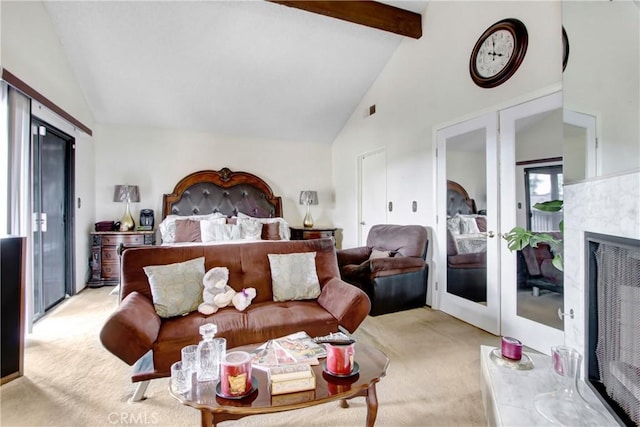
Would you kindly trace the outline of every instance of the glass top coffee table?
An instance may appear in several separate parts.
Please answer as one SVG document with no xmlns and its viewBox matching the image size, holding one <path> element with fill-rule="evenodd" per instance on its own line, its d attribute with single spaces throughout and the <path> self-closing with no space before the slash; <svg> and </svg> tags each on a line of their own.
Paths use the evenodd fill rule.
<svg viewBox="0 0 640 427">
<path fill-rule="evenodd" d="M 214 426 L 219 422 L 234 420 L 251 415 L 271 413 L 299 409 L 333 401 L 340 400 L 343 408 L 348 407 L 347 400 L 359 396 L 365 396 L 367 404 L 367 414 L 366 425 L 370 427 L 374 425 L 378 407 L 375 384 L 385 375 L 390 360 L 383 352 L 367 345 L 355 343 L 355 361 L 360 369 L 356 375 L 346 378 L 337 378 L 323 372 L 322 363 L 313 367 L 316 378 L 316 389 L 312 390 L 271 396 L 266 372 L 260 369 L 252 368 L 252 375 L 257 382 L 256 391 L 241 399 L 227 399 L 216 396 L 216 382 L 198 382 L 194 379 L 191 390 L 178 395 L 169 388 L 171 395 L 183 404 L 201 411 L 201 426 Z M 228 351 L 240 350 L 250 352 L 261 344 L 254 344 L 233 348 Z"/>
</svg>

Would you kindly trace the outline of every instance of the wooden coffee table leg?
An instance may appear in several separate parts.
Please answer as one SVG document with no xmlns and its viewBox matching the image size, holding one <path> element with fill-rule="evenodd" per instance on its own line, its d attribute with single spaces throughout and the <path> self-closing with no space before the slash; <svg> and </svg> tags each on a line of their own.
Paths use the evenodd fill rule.
<svg viewBox="0 0 640 427">
<path fill-rule="evenodd" d="M 377 396 L 376 392 L 375 383 L 368 388 L 366 397 L 367 407 L 367 418 L 366 423 L 367 427 L 373 427 L 377 416 L 378 406 Z"/>
<path fill-rule="evenodd" d="M 203 409 L 201 409 L 201 427 L 210 427 L 215 426 L 214 422 L 213 413 L 207 410 Z"/>
</svg>

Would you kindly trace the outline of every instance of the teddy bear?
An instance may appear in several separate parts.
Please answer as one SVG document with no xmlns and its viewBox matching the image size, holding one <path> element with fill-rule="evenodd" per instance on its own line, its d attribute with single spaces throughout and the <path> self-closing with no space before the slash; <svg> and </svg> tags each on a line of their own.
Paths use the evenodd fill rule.
<svg viewBox="0 0 640 427">
<path fill-rule="evenodd" d="M 229 272 L 227 267 L 214 267 L 207 272 L 203 278 L 203 283 L 204 287 L 203 294 L 203 303 L 199 305 L 198 311 L 205 315 L 209 315 L 218 311 L 218 309 L 233 304 L 237 310 L 242 311 L 248 307 L 256 294 L 255 288 L 244 288 L 241 292 L 237 292 L 228 285 Z"/>
</svg>

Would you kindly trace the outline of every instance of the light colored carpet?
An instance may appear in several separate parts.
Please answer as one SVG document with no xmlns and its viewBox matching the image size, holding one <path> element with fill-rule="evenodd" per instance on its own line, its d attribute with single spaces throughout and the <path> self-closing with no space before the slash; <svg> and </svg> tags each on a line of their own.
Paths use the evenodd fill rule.
<svg viewBox="0 0 640 427">
<path fill-rule="evenodd" d="M 62 304 L 35 325 L 33 334 L 28 335 L 25 352 L 25 375 L 0 387 L 0 423 L 3 427 L 14 426 L 104 426 L 127 425 L 182 426 L 199 425 L 200 415 L 197 410 L 183 406 L 168 394 L 168 379 L 152 380 L 146 394 L 147 400 L 132 404 L 126 403 L 135 387 L 130 381 L 131 368 L 102 348 L 98 335 L 103 322 L 117 304 L 117 295 L 109 295 L 111 287 L 87 289 Z M 486 426 L 481 397 L 479 364 L 480 344 L 498 346 L 498 338 L 438 311 L 422 308 L 386 315 L 367 318 L 354 335 L 360 341 L 377 347 L 389 356 L 390 364 L 387 374 L 377 386 L 379 405 L 376 426 Z M 363 426 L 366 418 L 366 406 L 363 397 L 350 400 L 350 408 L 343 409 L 335 402 L 295 411 L 253 416 L 220 424 L 224 426 Z"/>
</svg>

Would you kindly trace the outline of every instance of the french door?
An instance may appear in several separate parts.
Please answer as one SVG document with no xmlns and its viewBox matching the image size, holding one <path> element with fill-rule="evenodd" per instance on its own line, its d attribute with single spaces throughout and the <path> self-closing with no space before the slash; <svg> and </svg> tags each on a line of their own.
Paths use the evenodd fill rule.
<svg viewBox="0 0 640 427">
<path fill-rule="evenodd" d="M 562 344 L 564 340 L 562 326 L 550 326 L 552 318 L 562 314 L 563 295 L 557 295 L 551 304 L 544 308 L 548 312 L 544 320 L 527 314 L 525 304 L 542 302 L 531 297 L 519 284 L 518 254 L 511 252 L 502 236 L 517 225 L 526 226 L 517 222 L 516 182 L 525 182 L 516 178 L 516 160 L 522 157 L 545 158 L 545 153 L 537 152 L 532 145 L 543 145 L 541 139 L 530 140 L 536 125 L 545 127 L 537 134 L 561 146 L 563 142 L 562 94 L 559 92 L 437 130 L 437 215 L 438 245 L 437 308 L 493 334 L 512 336 L 521 340 L 525 345 L 548 354 L 552 346 Z M 486 268 L 474 268 L 462 275 L 447 266 L 447 180 L 455 181 L 464 187 L 475 202 L 480 213 L 486 213 Z M 555 111 L 560 119 L 556 123 L 550 120 Z"/>
<path fill-rule="evenodd" d="M 456 317 L 494 334 L 500 334 L 499 256 L 499 199 L 497 114 L 491 113 L 437 131 L 438 163 L 437 176 L 438 219 L 437 223 L 439 252 L 438 285 L 438 302 L 440 309 Z M 447 180 L 455 182 L 463 186 L 474 200 L 479 210 L 486 212 L 486 231 L 476 238 L 484 241 L 486 248 L 486 261 L 484 267 L 448 269 L 447 264 Z"/>
</svg>

